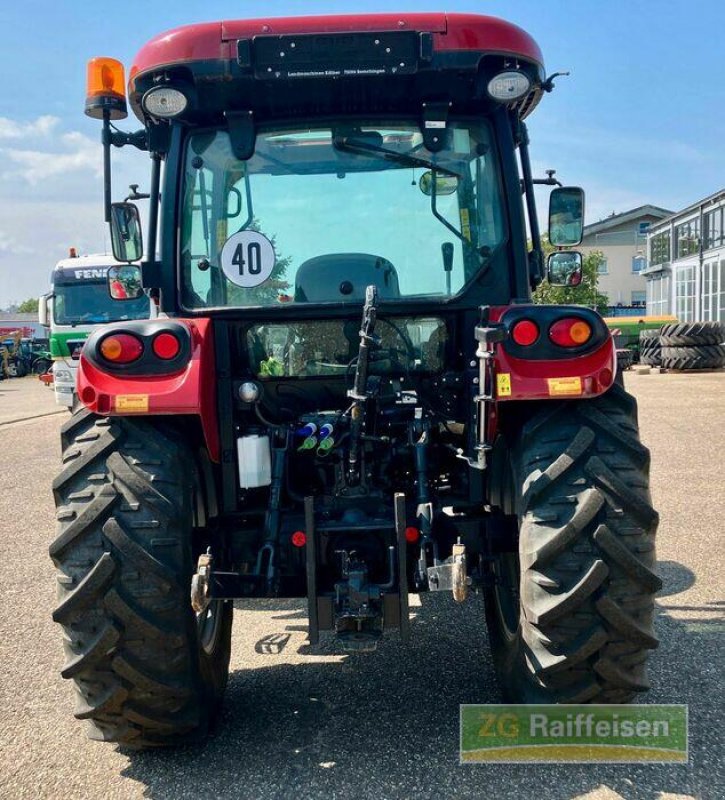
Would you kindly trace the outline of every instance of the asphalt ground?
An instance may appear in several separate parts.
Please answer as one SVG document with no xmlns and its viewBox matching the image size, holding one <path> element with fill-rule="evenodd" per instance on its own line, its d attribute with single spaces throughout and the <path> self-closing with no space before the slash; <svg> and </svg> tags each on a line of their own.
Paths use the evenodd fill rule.
<svg viewBox="0 0 725 800">
<path fill-rule="evenodd" d="M 219 725 L 209 740 L 200 747 L 135 753 L 86 739 L 82 723 L 73 720 L 73 690 L 58 674 L 63 660 L 60 629 L 49 619 L 55 600 L 55 578 L 46 550 L 55 532 L 50 484 L 59 464 L 58 428 L 66 414 L 13 422 L 9 419 L 54 411 L 51 393 L 29 378 L 0 383 L 0 555 L 3 609 L 0 626 L 0 798 L 160 798 L 296 798 L 513 798 L 545 800 L 636 798 L 725 798 L 723 742 L 724 586 L 725 372 L 702 374 L 626 375 L 627 386 L 639 399 L 642 437 L 653 453 L 652 480 L 654 501 L 661 514 L 658 548 L 659 570 L 665 585 L 658 602 L 658 632 L 662 643 L 650 661 L 652 688 L 643 703 L 689 703 L 690 751 L 687 765 L 458 765 L 458 704 L 498 701 L 479 597 L 457 607 L 448 596 L 426 596 L 414 611 L 410 643 L 404 647 L 395 636 L 387 637 L 375 655 L 343 656 L 329 640 L 312 649 L 306 644 L 304 603 L 297 601 L 255 601 L 236 608 L 230 681 Z"/>
</svg>

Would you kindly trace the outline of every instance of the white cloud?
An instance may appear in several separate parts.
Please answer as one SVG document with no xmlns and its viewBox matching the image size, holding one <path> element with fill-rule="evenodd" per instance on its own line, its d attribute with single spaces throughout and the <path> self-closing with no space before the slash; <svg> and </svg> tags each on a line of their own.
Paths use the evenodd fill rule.
<svg viewBox="0 0 725 800">
<path fill-rule="evenodd" d="M 33 186 L 37 186 L 55 177 L 71 173 L 76 175 L 80 172 L 86 172 L 98 177 L 102 174 L 102 153 L 99 144 L 80 132 L 69 132 L 57 138 L 54 143 L 58 149 L 49 150 L 45 148 L 0 148 L 0 154 L 5 161 L 17 166 L 5 171 L 1 178 L 24 181 Z"/>
<path fill-rule="evenodd" d="M 23 255 L 32 253 L 33 249 L 20 243 L 14 238 L 0 229 L 0 255 Z"/>
<path fill-rule="evenodd" d="M 46 137 L 56 129 L 60 123 L 60 118 L 49 115 L 44 115 L 31 122 L 21 122 L 4 117 L 0 117 L 0 140 L 4 140 L 25 139 L 31 137 Z"/>
</svg>

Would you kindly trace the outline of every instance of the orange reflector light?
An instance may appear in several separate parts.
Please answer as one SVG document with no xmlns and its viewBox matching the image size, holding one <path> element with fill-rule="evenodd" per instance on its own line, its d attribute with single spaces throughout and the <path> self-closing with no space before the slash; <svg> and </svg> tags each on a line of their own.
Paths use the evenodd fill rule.
<svg viewBox="0 0 725 800">
<path fill-rule="evenodd" d="M 99 345 L 99 351 L 102 357 L 108 361 L 119 364 L 123 364 L 130 363 L 138 359 L 143 354 L 143 343 L 137 338 L 129 334 L 117 334 L 105 337 Z"/>
<path fill-rule="evenodd" d="M 291 537 L 291 543 L 296 547 L 300 548 L 306 545 L 307 538 L 305 532 L 301 531 L 295 531 Z"/>
<path fill-rule="evenodd" d="M 517 344 L 521 346 L 528 346 L 533 344 L 538 339 L 539 333 L 539 328 L 532 320 L 521 320 L 514 325 L 511 332 L 512 339 Z"/>
<path fill-rule="evenodd" d="M 549 330 L 549 338 L 556 344 L 563 347 L 578 347 L 588 342 L 592 335 L 592 330 L 590 325 L 586 322 L 580 319 L 572 318 L 564 318 L 554 323 Z"/>
<path fill-rule="evenodd" d="M 120 61 L 110 58 L 98 57 L 89 60 L 87 67 L 86 114 L 92 117 L 102 119 L 104 110 L 109 111 L 109 118 L 113 120 L 126 118 L 127 114 L 126 104 L 124 68 Z"/>
<path fill-rule="evenodd" d="M 181 346 L 179 340 L 172 333 L 161 333 L 154 338 L 152 345 L 152 349 L 155 355 L 161 359 L 168 360 L 175 358 L 179 354 Z"/>
<path fill-rule="evenodd" d="M 410 526 L 411 527 L 406 527 L 405 534 L 406 541 L 409 543 L 414 543 L 418 541 L 419 537 L 419 531 L 417 528 Z"/>
</svg>

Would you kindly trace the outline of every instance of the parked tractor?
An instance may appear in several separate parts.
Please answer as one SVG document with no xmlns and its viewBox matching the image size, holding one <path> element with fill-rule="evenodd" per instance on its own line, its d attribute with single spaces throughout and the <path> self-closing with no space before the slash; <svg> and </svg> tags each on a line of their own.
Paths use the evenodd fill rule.
<svg viewBox="0 0 725 800">
<path fill-rule="evenodd" d="M 572 250 L 583 234 L 583 194 L 576 186 L 551 191 L 549 238 L 557 249 L 544 264 L 535 204 L 532 172 L 525 119 L 554 84 L 535 42 L 521 29 L 495 18 L 457 14 L 374 14 L 194 24 L 157 37 L 139 51 L 131 70 L 127 96 L 142 128 L 129 134 L 111 124 L 127 116 L 126 86 L 121 63 L 100 57 L 89 63 L 86 113 L 103 123 L 105 210 L 118 265 L 108 268 L 108 292 L 121 306 L 149 292 L 160 300 L 160 319 L 114 323 L 90 334 L 79 359 L 78 392 L 83 408 L 62 427 L 63 467 L 54 484 L 59 532 L 49 551 L 58 569 L 59 601 L 52 618 L 64 628 L 65 677 L 74 681 L 80 699 L 75 716 L 92 723 L 92 736 L 134 747 L 174 744 L 205 736 L 229 677 L 233 598 L 306 598 L 311 646 L 331 636 L 343 652 L 374 652 L 393 632 L 404 640 L 417 635 L 408 615 L 410 593 L 443 592 L 459 603 L 482 593 L 493 659 L 504 698 L 515 703 L 628 702 L 647 689 L 646 658 L 658 644 L 653 628 L 656 514 L 648 489 L 649 452 L 639 440 L 636 403 L 621 384 L 611 335 L 600 315 L 582 306 L 533 306 L 530 293 L 547 272 L 552 284 L 579 284 L 582 256 Z M 111 203 L 110 149 L 125 145 L 149 151 L 151 205 L 144 251 L 139 212 L 132 203 Z"/>
</svg>

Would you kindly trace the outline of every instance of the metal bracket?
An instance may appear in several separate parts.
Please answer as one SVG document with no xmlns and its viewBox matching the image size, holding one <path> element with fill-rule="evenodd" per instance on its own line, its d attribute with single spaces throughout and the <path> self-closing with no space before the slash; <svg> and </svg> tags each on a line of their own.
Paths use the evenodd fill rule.
<svg viewBox="0 0 725 800">
<path fill-rule="evenodd" d="M 203 613 L 207 608 L 211 601 L 210 586 L 213 558 L 210 547 L 206 553 L 199 556 L 197 567 L 197 572 L 193 575 L 191 585 L 191 603 L 192 607 L 197 614 Z"/>
<path fill-rule="evenodd" d="M 421 131 L 426 149 L 433 153 L 440 151 L 446 146 L 448 117 L 451 104 L 450 102 L 427 102 L 422 104 L 422 118 Z"/>
<path fill-rule="evenodd" d="M 443 562 L 427 569 L 429 591 L 451 591 L 456 602 L 463 602 L 467 597 L 471 579 L 467 574 L 465 545 L 461 543 L 460 538 L 457 543 L 453 545 L 452 555 Z"/>
</svg>

